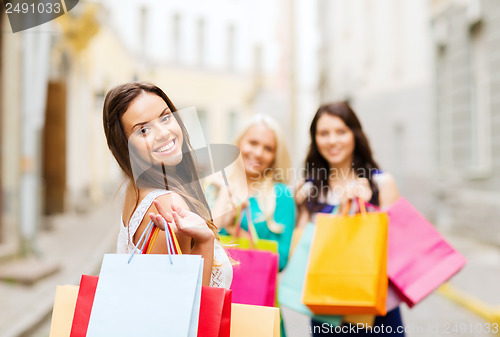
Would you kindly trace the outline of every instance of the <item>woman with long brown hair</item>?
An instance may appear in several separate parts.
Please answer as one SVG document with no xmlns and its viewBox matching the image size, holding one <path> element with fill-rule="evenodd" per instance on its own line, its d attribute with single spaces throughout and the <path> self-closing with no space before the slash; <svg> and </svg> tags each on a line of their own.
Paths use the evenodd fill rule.
<svg viewBox="0 0 500 337">
<path fill-rule="evenodd" d="M 347 102 L 342 101 L 321 105 L 317 111 L 310 126 L 311 144 L 305 161 L 305 181 L 295 197 L 298 207 L 298 226 L 302 227 L 313 219 L 317 213 L 331 213 L 335 208 L 346 205 L 349 199 L 357 197 L 368 203 L 385 209 L 398 199 L 399 193 L 395 182 L 391 175 L 380 170 L 378 165 L 373 158 L 371 149 L 368 140 L 356 115 Z M 390 326 L 394 336 L 404 336 L 404 332 L 396 333 L 403 328 L 399 307 L 382 316 L 375 317 L 374 326 Z M 311 320 L 313 336 L 330 335 L 324 333 L 321 322 Z M 361 336 L 371 335 L 365 331 L 360 331 L 354 335 Z M 334 335 L 334 331 L 329 331 Z"/>
<path fill-rule="evenodd" d="M 216 230 L 200 183 L 197 165 L 193 150 L 190 144 L 189 135 L 176 108 L 164 92 L 155 85 L 143 82 L 134 82 L 116 86 L 106 94 L 103 111 L 103 123 L 108 146 L 125 175 L 127 180 L 127 185 L 117 246 L 118 253 L 131 253 L 136 249 L 136 245 L 151 219 L 158 227 L 162 227 L 163 218 L 176 224 L 177 229 L 176 234 L 182 253 L 203 255 L 204 261 L 203 284 L 208 285 L 229 288 L 232 276 L 232 267 L 224 250 L 218 243 Z M 166 239 L 159 235 L 151 250 L 152 254 L 167 254 Z"/>
</svg>

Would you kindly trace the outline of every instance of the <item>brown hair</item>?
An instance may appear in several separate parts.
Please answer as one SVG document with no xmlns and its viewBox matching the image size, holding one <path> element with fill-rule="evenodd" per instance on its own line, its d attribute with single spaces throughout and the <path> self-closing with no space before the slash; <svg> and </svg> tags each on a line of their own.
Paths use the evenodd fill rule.
<svg viewBox="0 0 500 337">
<path fill-rule="evenodd" d="M 305 163 L 306 181 L 310 181 L 318 192 L 303 201 L 302 206 L 305 204 L 309 212 L 318 212 L 322 206 L 318 203 L 321 195 L 325 196 L 329 188 L 328 180 L 330 169 L 328 162 L 320 153 L 316 141 L 316 133 L 318 121 L 322 115 L 327 114 L 341 118 L 348 128 L 352 131 L 354 136 L 355 146 L 353 153 L 353 161 L 352 166 L 358 177 L 363 177 L 368 179 L 374 196 L 372 199 L 378 203 L 378 189 L 375 182 L 372 178 L 372 173 L 378 171 L 378 165 L 373 158 L 371 148 L 368 140 L 356 115 L 350 106 L 346 101 L 341 101 L 324 104 L 319 107 L 311 123 L 310 132 L 311 144 L 309 148 Z M 325 175 L 314 174 L 321 171 L 329 173 Z"/>
<path fill-rule="evenodd" d="M 197 162 L 189 139 L 189 135 L 175 107 L 166 94 L 158 87 L 152 84 L 144 82 L 132 82 L 119 85 L 111 89 L 106 96 L 103 109 L 103 124 L 108 146 L 120 167 L 129 179 L 136 194 L 136 208 L 139 201 L 139 188 L 161 188 L 171 190 L 182 196 L 192 211 L 198 214 L 204 219 L 211 230 L 217 235 L 217 228 L 213 223 L 211 213 L 201 185 Z M 182 146 L 183 160 L 174 167 L 151 166 L 151 163 L 147 163 L 138 155 L 133 147 L 129 145 L 121 120 L 122 117 L 134 100 L 143 93 L 150 93 L 158 96 L 164 100 L 181 128 L 184 140 Z M 165 169 L 169 174 L 167 178 Z M 136 175 L 134 180 L 134 172 Z"/>
</svg>

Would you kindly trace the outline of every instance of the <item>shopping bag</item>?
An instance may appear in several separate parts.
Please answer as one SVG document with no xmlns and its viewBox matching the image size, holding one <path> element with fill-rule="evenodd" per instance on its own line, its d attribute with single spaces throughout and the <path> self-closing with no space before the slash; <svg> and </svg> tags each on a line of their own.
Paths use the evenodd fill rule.
<svg viewBox="0 0 500 337">
<path fill-rule="evenodd" d="M 118 336 L 122 337 L 151 336 L 186 336 L 193 337 L 197 335 L 201 290 L 203 259 L 197 255 L 136 255 L 132 261 L 128 263 L 129 256 L 125 254 L 108 254 L 104 256 L 87 332 L 87 337 Z"/>
<path fill-rule="evenodd" d="M 231 337 L 280 337 L 280 313 L 279 308 L 240 304 L 232 303 L 231 326 Z"/>
<path fill-rule="evenodd" d="M 388 283 L 386 268 L 387 258 L 387 243 L 388 221 L 387 214 L 378 212 L 366 213 L 363 203 L 360 203 L 362 213 L 353 215 L 347 215 L 347 206 L 342 215 L 317 214 L 316 225 L 308 262 L 303 294 L 303 302 L 316 314 L 365 314 L 386 315 L 386 299 Z"/>
<path fill-rule="evenodd" d="M 302 301 L 302 296 L 304 281 L 311 244 L 314 232 L 314 223 L 308 223 L 302 231 L 302 234 L 298 240 L 294 252 L 289 261 L 283 273 L 278 289 L 278 301 L 280 305 L 306 315 L 318 321 L 329 323 L 335 326 L 340 325 L 341 320 L 341 316 L 315 315 Z"/>
<path fill-rule="evenodd" d="M 399 296 L 399 292 L 395 287 L 389 279 L 389 282 L 386 301 L 386 308 L 387 312 L 389 312 L 398 307 L 403 301 L 400 295 Z"/>
<path fill-rule="evenodd" d="M 389 253 L 387 271 L 389 277 L 403 300 L 411 307 L 420 301 L 461 269 L 466 263 L 465 258 L 450 245 L 433 226 L 430 222 L 426 219 L 404 198 L 401 198 L 387 210 L 390 222 L 389 233 Z"/>
<path fill-rule="evenodd" d="M 73 320 L 71 330 L 70 337 L 86 337 L 87 330 L 91 311 L 93 303 L 98 280 L 98 276 L 82 275 L 80 283 L 76 305 L 74 312 Z"/>
<path fill-rule="evenodd" d="M 202 288 L 200 310 L 200 316 L 198 328 L 198 337 L 230 337 L 231 311 L 231 291 L 223 288 L 208 287 L 204 286 Z"/>
<path fill-rule="evenodd" d="M 165 221 L 165 232 L 168 255 L 156 255 L 142 254 L 134 255 L 136 248 L 130 256 L 126 254 L 105 254 L 102 264 L 96 290 L 87 332 L 87 337 L 117 336 L 123 337 L 148 336 L 180 336 L 193 337 L 197 336 L 198 329 L 202 282 L 203 266 L 203 258 L 198 255 L 175 255 L 175 237 L 169 226 Z M 147 237 L 152 233 L 153 224 L 151 221 L 136 245 L 144 238 L 143 247 Z"/>
<path fill-rule="evenodd" d="M 224 245 L 229 246 L 233 246 L 234 248 L 245 249 L 253 249 L 272 252 L 277 253 L 278 251 L 278 242 L 276 241 L 260 239 L 253 243 L 249 238 L 241 237 L 235 237 L 227 235 L 219 235 L 220 242 Z"/>
<path fill-rule="evenodd" d="M 223 288 L 217 288 L 202 286 L 198 332 L 198 337 L 229 337 L 230 332 L 231 310 L 231 291 Z M 80 284 L 72 326 L 70 337 L 78 336 L 85 337 L 98 281 L 98 276 L 93 276 L 83 275 Z"/>
<path fill-rule="evenodd" d="M 49 336 L 52 337 L 66 337 L 70 336 L 71 327 L 79 289 L 79 286 L 67 285 L 62 286 L 57 286 L 55 296 L 52 314 L 50 331 Z"/>
<path fill-rule="evenodd" d="M 268 251 L 278 253 L 278 243 L 277 241 L 261 239 L 259 238 L 251 217 L 251 209 L 249 205 L 243 211 L 240 206 L 237 211 L 235 222 L 235 232 L 234 236 L 226 235 L 219 235 L 220 242 L 226 245 L 241 249 L 250 249 Z M 248 225 L 248 231 L 246 235 L 242 233 L 241 226 L 243 215 L 245 212 Z"/>
<path fill-rule="evenodd" d="M 228 248 L 227 251 L 232 258 L 240 264 L 233 266 L 233 278 L 231 286 L 233 303 L 248 304 L 266 306 L 274 306 L 276 297 L 276 286 L 278 270 L 278 254 L 266 251 L 250 250 L 246 250 L 234 248 Z"/>
</svg>

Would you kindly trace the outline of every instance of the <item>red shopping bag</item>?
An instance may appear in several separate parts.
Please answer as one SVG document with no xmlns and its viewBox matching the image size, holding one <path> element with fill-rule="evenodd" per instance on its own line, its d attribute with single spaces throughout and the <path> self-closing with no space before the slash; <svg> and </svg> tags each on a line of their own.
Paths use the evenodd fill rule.
<svg viewBox="0 0 500 337">
<path fill-rule="evenodd" d="M 465 258 L 448 243 L 427 219 L 426 220 L 405 198 L 401 198 L 388 209 L 389 223 L 389 235 L 387 272 L 388 276 L 401 298 L 411 307 L 420 301 L 461 269 L 466 263 Z"/>
<path fill-rule="evenodd" d="M 200 309 L 200 318 L 198 328 L 198 337 L 230 337 L 231 309 L 231 291 L 223 288 L 219 288 L 203 286 L 202 289 Z M 220 325 L 216 323 L 220 321 Z"/>
<path fill-rule="evenodd" d="M 98 280 L 98 276 L 82 275 L 75 309 L 72 326 L 71 330 L 70 337 L 85 337 L 86 335 L 90 317 L 96 289 Z"/>
<path fill-rule="evenodd" d="M 233 268 L 233 278 L 231 286 L 233 303 L 267 306 L 271 307 L 275 305 L 276 295 L 276 287 L 278 268 L 278 254 L 266 251 L 235 249 L 226 249 L 233 259 L 240 263 Z"/>
</svg>

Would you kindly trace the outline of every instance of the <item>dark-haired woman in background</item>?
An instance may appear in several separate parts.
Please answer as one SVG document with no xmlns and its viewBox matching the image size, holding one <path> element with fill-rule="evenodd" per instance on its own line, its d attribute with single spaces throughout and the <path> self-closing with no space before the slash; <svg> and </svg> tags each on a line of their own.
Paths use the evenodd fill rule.
<svg viewBox="0 0 500 337">
<path fill-rule="evenodd" d="M 383 209 L 389 206 L 398 199 L 399 193 L 395 182 L 391 175 L 381 171 L 373 158 L 370 146 L 367 138 L 356 115 L 347 102 L 335 102 L 320 106 L 315 115 L 310 127 L 311 142 L 305 164 L 305 181 L 297 193 L 296 200 L 298 207 L 298 227 L 302 227 L 313 220 L 316 213 L 331 213 L 335 208 L 346 204 L 350 198 L 357 197 Z M 398 328 L 403 326 L 399 307 L 382 316 L 375 317 L 374 326 L 392 326 L 392 336 L 404 336 L 404 332 L 397 334 Z M 319 336 L 330 335 L 322 333 L 321 322 L 311 320 L 313 336 Z M 369 332 L 361 331 L 353 335 L 360 336 L 372 336 Z M 332 330 L 331 335 L 335 335 Z"/>
</svg>

